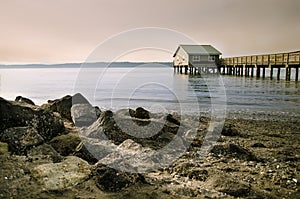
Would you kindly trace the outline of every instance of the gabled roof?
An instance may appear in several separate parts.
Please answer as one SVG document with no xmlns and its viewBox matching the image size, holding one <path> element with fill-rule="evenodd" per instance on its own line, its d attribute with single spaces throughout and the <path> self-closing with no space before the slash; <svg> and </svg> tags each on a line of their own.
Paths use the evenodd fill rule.
<svg viewBox="0 0 300 199">
<path fill-rule="evenodd" d="M 210 45 L 179 45 L 179 46 L 173 56 L 174 58 L 177 53 L 180 47 L 182 47 L 187 54 L 199 54 L 208 55 L 206 54 L 213 55 L 219 55 L 223 54 L 212 46 Z"/>
</svg>

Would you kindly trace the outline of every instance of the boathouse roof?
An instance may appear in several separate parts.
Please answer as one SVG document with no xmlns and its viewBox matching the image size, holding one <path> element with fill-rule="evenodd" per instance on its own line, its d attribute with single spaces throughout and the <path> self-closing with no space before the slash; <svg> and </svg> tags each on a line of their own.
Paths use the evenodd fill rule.
<svg viewBox="0 0 300 199">
<path fill-rule="evenodd" d="M 219 55 L 223 54 L 212 46 L 210 45 L 179 45 L 176 51 L 173 56 L 174 57 L 175 57 L 177 53 L 181 46 L 185 52 L 189 54 L 195 54 L 212 55 Z"/>
</svg>

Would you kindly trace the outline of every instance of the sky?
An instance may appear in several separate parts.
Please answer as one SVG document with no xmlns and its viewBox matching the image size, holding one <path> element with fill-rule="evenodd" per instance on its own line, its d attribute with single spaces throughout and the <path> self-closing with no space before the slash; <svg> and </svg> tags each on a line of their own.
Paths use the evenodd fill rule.
<svg viewBox="0 0 300 199">
<path fill-rule="evenodd" d="M 283 52 L 300 50 L 300 11 L 300 0 L 186 0 L 182 1 L 176 0 L 38 0 L 0 0 L 0 64 L 41 63 L 52 64 L 50 63 L 84 62 L 105 42 L 114 40 L 119 42 L 108 46 L 100 52 L 116 52 L 118 45 L 122 45 L 122 49 L 129 50 L 117 55 L 116 61 L 172 61 L 172 51 L 185 40 L 171 38 L 165 35 L 172 34 L 181 34 L 193 39 L 198 44 L 210 44 L 223 53 L 223 57 Z M 149 27 L 155 27 L 160 28 L 169 34 L 161 34 L 160 43 L 169 43 L 167 51 L 159 49 L 159 44 L 152 49 L 142 45 L 134 50 L 129 47 L 134 40 L 138 39 L 151 41 L 146 34 L 134 34 L 134 29 L 143 29 Z M 99 61 L 107 61 L 104 53 Z M 124 36 L 122 41 L 115 38 L 119 35 Z"/>
</svg>

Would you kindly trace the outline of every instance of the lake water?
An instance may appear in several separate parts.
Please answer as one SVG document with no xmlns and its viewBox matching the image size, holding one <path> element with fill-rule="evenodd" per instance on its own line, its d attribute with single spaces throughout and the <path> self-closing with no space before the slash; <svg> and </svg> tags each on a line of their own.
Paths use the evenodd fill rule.
<svg viewBox="0 0 300 199">
<path fill-rule="evenodd" d="M 300 115 L 300 94 L 299 83 L 292 81 L 263 79 L 259 79 L 246 77 L 222 76 L 191 77 L 187 75 L 175 74 L 172 67 L 151 67 L 151 64 L 140 67 L 123 67 L 101 68 L 15 68 L 11 69 L 5 68 L 0 69 L 0 96 L 6 99 L 13 100 L 19 95 L 30 98 L 37 104 L 41 104 L 45 103 L 50 99 L 56 99 L 64 96 L 68 94 L 73 94 L 79 92 L 86 96 L 93 105 L 97 105 L 103 109 L 111 109 L 115 110 L 129 107 L 134 108 L 140 106 L 144 107 L 154 112 L 158 112 L 162 111 L 171 112 L 180 110 L 189 113 L 193 113 L 201 111 L 209 111 L 213 107 L 217 109 L 226 109 L 227 113 L 237 113 L 241 112 L 256 113 L 269 113 L 287 115 Z"/>
</svg>

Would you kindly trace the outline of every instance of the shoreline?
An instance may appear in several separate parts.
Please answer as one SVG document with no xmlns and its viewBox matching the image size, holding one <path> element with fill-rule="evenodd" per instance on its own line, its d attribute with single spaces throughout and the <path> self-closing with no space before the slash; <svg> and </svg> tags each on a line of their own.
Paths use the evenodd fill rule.
<svg viewBox="0 0 300 199">
<path fill-rule="evenodd" d="M 250 114 L 249 119 L 242 119 L 233 114 L 226 118 L 219 135 L 206 136 L 211 121 L 209 117 L 196 118 L 192 116 L 181 117 L 177 114 L 153 114 L 142 108 L 132 109 L 125 109 L 113 112 L 92 106 L 80 93 L 73 96 L 66 96 L 60 99 L 52 100 L 41 106 L 37 106 L 29 99 L 20 97 L 13 102 L 1 98 L 0 127 L 0 156 L 2 163 L 0 176 L 4 181 L 0 187 L 0 197 L 47 198 L 109 198 L 207 198 L 296 198 L 299 191 L 300 147 L 298 118 L 288 114 L 284 119 L 281 115 L 258 114 L 254 116 Z M 181 139 L 177 140 L 169 159 L 156 152 L 166 148 L 179 134 Z M 198 153 L 203 149 L 203 142 L 216 140 L 210 151 L 201 158 Z M 126 130 L 138 131 L 142 128 L 143 134 L 127 134 Z M 148 136 L 146 127 L 150 124 L 154 125 L 149 132 L 158 131 Z M 133 161 L 129 164 L 125 164 L 125 160 Z M 155 165 L 159 165 L 158 169 L 153 169 Z M 192 140 L 188 140 L 193 133 Z M 180 154 L 182 148 L 184 153 Z"/>
</svg>

